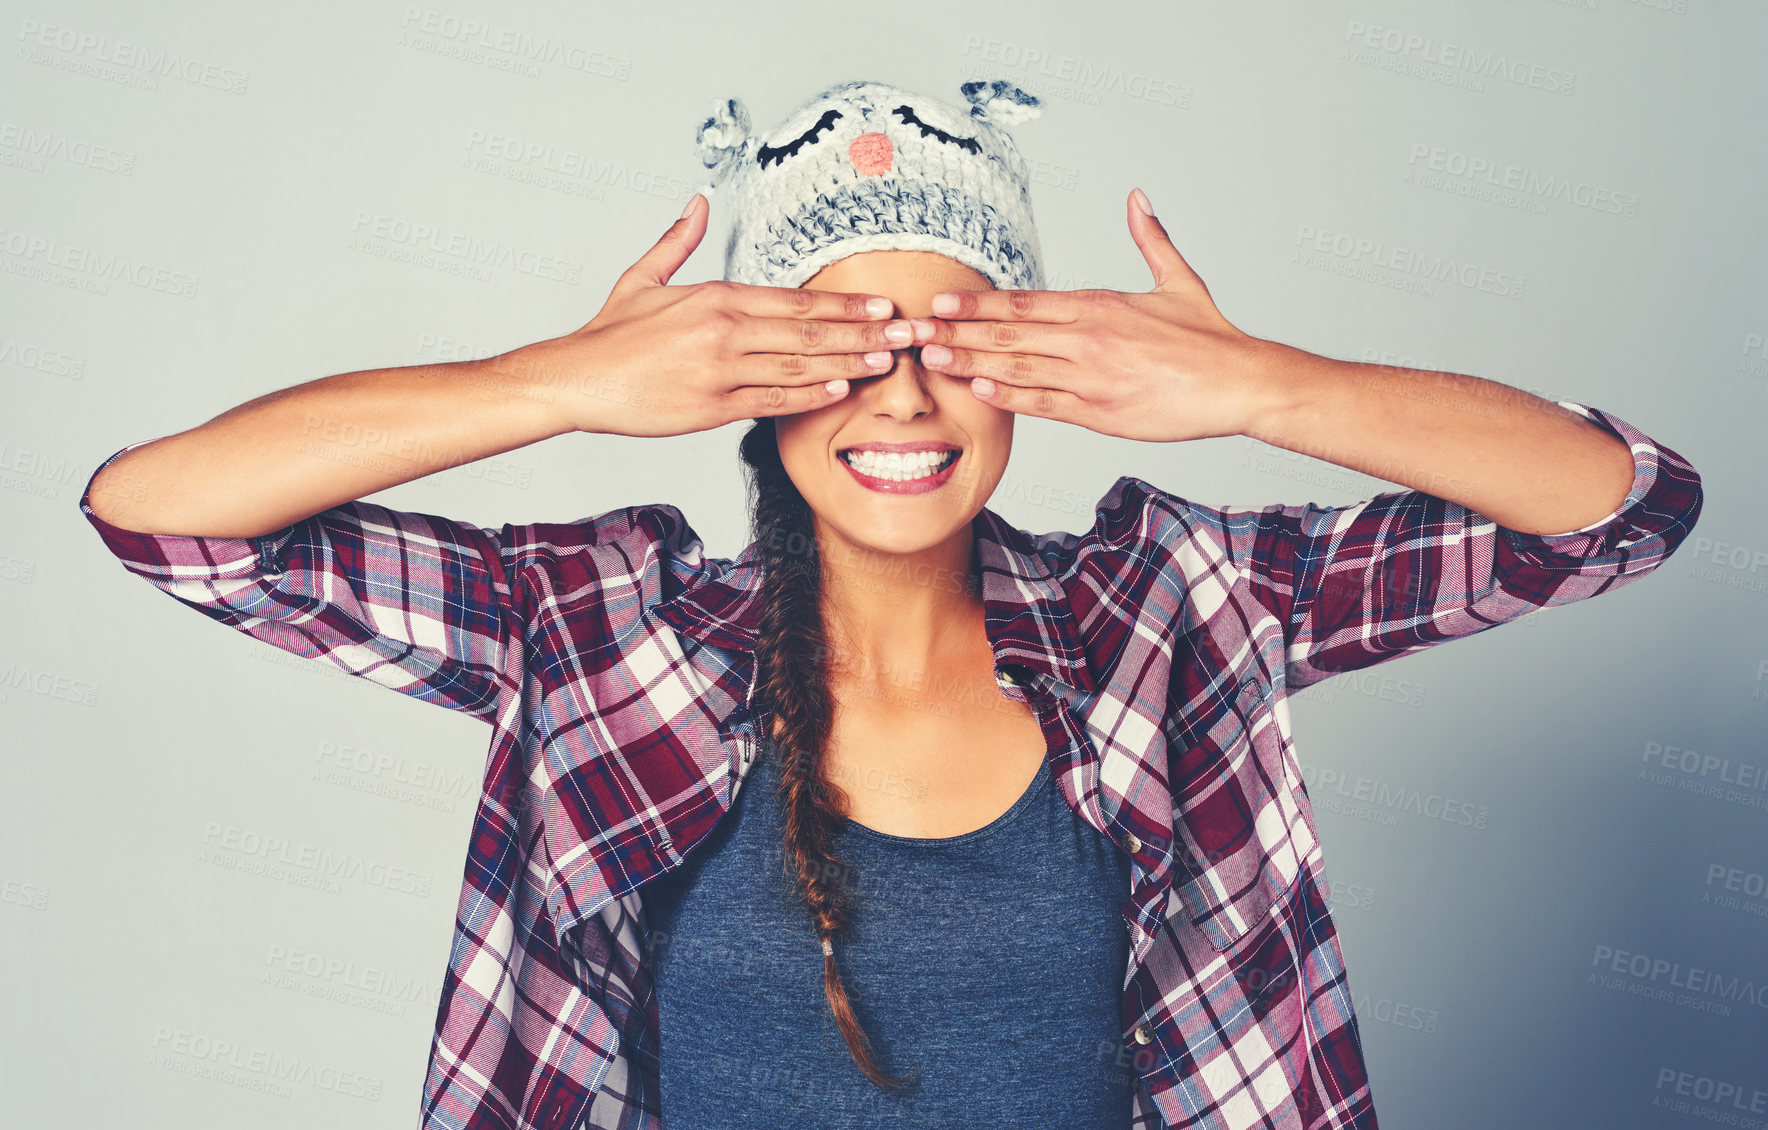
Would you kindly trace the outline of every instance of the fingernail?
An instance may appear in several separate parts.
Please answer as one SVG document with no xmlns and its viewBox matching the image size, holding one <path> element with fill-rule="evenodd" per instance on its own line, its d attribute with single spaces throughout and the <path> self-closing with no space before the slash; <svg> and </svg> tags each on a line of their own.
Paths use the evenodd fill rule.
<svg viewBox="0 0 1768 1130">
<path fill-rule="evenodd" d="M 1147 215 L 1153 216 L 1154 214 L 1150 201 L 1144 192 L 1138 187 L 1132 191 L 1132 198 L 1137 207 Z"/>
<path fill-rule="evenodd" d="M 869 366 L 877 368 L 887 367 L 893 362 L 894 354 L 888 351 L 877 351 L 864 353 L 864 359 Z"/>
<path fill-rule="evenodd" d="M 948 348 L 942 345 L 929 343 L 923 346 L 921 352 L 922 360 L 930 365 L 938 366 L 949 364 L 952 359 L 952 353 Z"/>
<path fill-rule="evenodd" d="M 866 310 L 869 316 L 880 317 L 891 315 L 893 308 L 893 304 L 890 300 L 880 297 L 873 297 L 866 302 Z"/>
<path fill-rule="evenodd" d="M 841 379 L 834 379 L 826 382 L 825 386 L 826 390 L 833 395 L 839 395 L 845 392 L 848 386 L 847 380 Z"/>
<path fill-rule="evenodd" d="M 995 390 L 994 382 L 986 378 L 979 377 L 972 380 L 971 385 L 973 393 L 980 397 L 986 397 L 994 394 Z"/>
<path fill-rule="evenodd" d="M 931 303 L 932 312 L 937 315 L 948 315 L 956 313 L 958 306 L 958 297 L 952 294 L 943 292 L 933 296 Z"/>
<path fill-rule="evenodd" d="M 695 201 L 699 194 L 695 193 L 689 200 L 683 210 L 680 218 L 685 218 L 690 215 L 695 205 Z"/>
<path fill-rule="evenodd" d="M 913 337 L 913 329 L 909 322 L 896 322 L 888 325 L 883 333 L 886 339 L 893 342 L 902 343 L 909 343 Z"/>
</svg>

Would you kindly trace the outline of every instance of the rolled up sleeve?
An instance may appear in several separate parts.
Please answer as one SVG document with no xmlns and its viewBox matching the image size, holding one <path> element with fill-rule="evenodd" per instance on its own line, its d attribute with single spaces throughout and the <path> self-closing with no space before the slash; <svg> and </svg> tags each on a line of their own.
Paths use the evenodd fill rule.
<svg viewBox="0 0 1768 1130">
<path fill-rule="evenodd" d="M 1576 401 L 1563 400 L 1556 403 L 1587 418 L 1627 443 L 1634 460 L 1634 478 L 1623 501 L 1608 515 L 1574 531 L 1555 534 L 1531 534 L 1497 526 L 1505 545 L 1524 562 L 1515 569 L 1520 577 L 1531 568 L 1549 571 L 1571 571 L 1593 577 L 1630 576 L 1651 571 L 1669 557 L 1693 528 L 1703 504 L 1701 478 L 1688 461 L 1621 418 Z M 1552 604 L 1582 598 L 1576 594 L 1556 592 Z"/>
<path fill-rule="evenodd" d="M 1556 403 L 1591 420 L 1627 443 L 1634 460 L 1634 477 L 1626 496 L 1611 514 L 1578 530 L 1536 535 L 1510 529 L 1451 501 L 1416 490 L 1388 491 L 1349 505 L 1288 504 L 1252 509 L 1200 511 L 1221 534 L 1240 581 L 1260 604 L 1285 627 L 1287 683 L 1291 690 L 1518 619 L 1537 610 L 1583 600 L 1634 582 L 1662 564 L 1693 529 L 1702 507 L 1701 477 L 1683 456 L 1611 413 L 1564 399 Z"/>
<path fill-rule="evenodd" d="M 500 676 L 517 621 L 510 579 L 519 528 L 486 529 L 432 515 L 399 511 L 360 501 L 345 503 L 259 537 L 208 537 L 143 533 L 119 527 L 97 516 L 89 501 L 97 474 L 141 441 L 115 452 L 94 470 L 79 498 L 81 511 L 123 567 L 210 618 L 285 651 L 327 663 L 411 697 L 493 721 L 504 681 Z"/>
</svg>

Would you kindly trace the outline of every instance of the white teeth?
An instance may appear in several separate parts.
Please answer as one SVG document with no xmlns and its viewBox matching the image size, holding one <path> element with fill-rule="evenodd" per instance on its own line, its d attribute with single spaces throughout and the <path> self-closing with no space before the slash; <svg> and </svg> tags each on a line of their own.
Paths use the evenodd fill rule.
<svg viewBox="0 0 1768 1130">
<path fill-rule="evenodd" d="M 910 453 L 848 452 L 841 457 L 853 467 L 869 476 L 891 481 L 912 481 L 938 472 L 959 453 L 953 451 L 923 451 Z"/>
</svg>

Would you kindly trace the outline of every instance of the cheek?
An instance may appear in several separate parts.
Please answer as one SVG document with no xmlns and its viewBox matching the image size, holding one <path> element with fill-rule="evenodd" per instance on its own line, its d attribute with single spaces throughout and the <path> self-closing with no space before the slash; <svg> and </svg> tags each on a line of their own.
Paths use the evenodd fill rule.
<svg viewBox="0 0 1768 1130">
<path fill-rule="evenodd" d="M 827 429 L 817 427 L 807 418 L 808 414 L 775 417 L 776 441 L 783 461 L 789 466 L 820 459 L 826 451 L 829 440 Z"/>
<path fill-rule="evenodd" d="M 1004 461 L 1006 451 L 1010 449 L 1013 438 L 1016 414 L 1008 410 L 977 402 L 980 411 L 973 426 L 974 434 L 985 437 L 990 446 L 1000 449 Z"/>
<path fill-rule="evenodd" d="M 997 484 L 1006 471 L 1011 453 L 1016 415 L 1006 410 L 985 406 L 989 413 L 988 435 L 989 439 L 991 477 Z"/>
<path fill-rule="evenodd" d="M 1016 415 L 1011 411 L 978 399 L 971 390 L 971 382 L 968 378 L 945 377 L 938 398 L 942 412 L 954 419 L 969 434 L 994 441 L 1004 436 L 1010 437 Z"/>
<path fill-rule="evenodd" d="M 819 494 L 819 485 L 826 483 L 836 461 L 831 450 L 833 432 L 827 427 L 814 426 L 805 413 L 786 417 L 776 417 L 776 438 L 782 462 L 788 474 L 807 498 Z"/>
</svg>

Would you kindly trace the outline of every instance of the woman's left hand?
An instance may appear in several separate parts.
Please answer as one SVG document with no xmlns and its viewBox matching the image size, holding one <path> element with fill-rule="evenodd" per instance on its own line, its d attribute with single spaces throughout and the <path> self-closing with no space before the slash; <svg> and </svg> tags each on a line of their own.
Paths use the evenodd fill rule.
<svg viewBox="0 0 1768 1130">
<path fill-rule="evenodd" d="M 1014 412 L 1073 423 L 1100 433 L 1130 439 L 1167 442 L 1247 433 L 1282 397 L 1277 361 L 1286 347 L 1245 334 L 1219 313 L 1203 281 L 1189 267 L 1155 217 L 1143 213 L 1132 197 L 1128 208 L 1131 234 L 1154 274 L 1155 286 L 1150 292 L 988 290 L 945 292 L 935 297 L 933 318 L 915 320 L 922 367 L 969 380 L 977 399 Z M 947 293 L 957 300 L 947 313 L 940 302 Z"/>
</svg>

